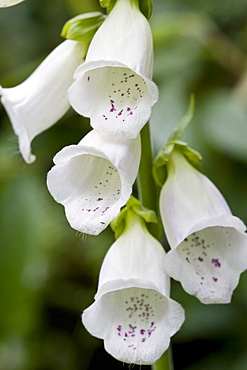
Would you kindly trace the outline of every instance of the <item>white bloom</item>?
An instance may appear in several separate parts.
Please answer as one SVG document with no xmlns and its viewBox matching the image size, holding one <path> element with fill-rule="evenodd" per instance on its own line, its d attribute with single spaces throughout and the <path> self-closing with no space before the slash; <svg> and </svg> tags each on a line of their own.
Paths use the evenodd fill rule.
<svg viewBox="0 0 247 370">
<path fill-rule="evenodd" d="M 10 118 L 15 132 L 19 138 L 19 148 L 24 160 L 28 163 L 35 161 L 35 157 L 31 152 L 31 142 L 33 138 L 57 122 L 66 112 L 70 106 L 67 97 L 67 90 L 73 81 L 73 75 L 76 68 L 81 63 L 86 51 L 86 46 L 84 43 L 70 40 L 66 40 L 57 47 L 52 52 L 31 75 L 30 77 L 18 86 L 10 88 L 4 88 L 0 87 L 1 100 Z"/>
<path fill-rule="evenodd" d="M 48 174 L 48 178 L 47 182 L 49 190 L 56 201 L 64 205 L 67 218 L 71 226 L 75 229 L 84 233 L 95 235 L 99 234 L 118 214 L 122 206 L 126 203 L 130 196 L 132 191 L 132 186 L 137 176 L 140 160 L 141 149 L 140 144 L 140 138 L 133 140 L 105 140 L 95 131 L 93 130 L 80 141 L 78 145 L 73 145 L 63 148 L 54 158 L 55 165 Z"/>
<path fill-rule="evenodd" d="M 151 114 L 151 108 L 158 99 L 158 91 L 156 86 L 151 80 L 153 69 L 153 50 L 152 35 L 149 23 L 139 9 L 138 1 L 118 0 L 112 11 L 96 33 L 90 45 L 84 65 L 79 67 L 75 73 L 76 80 L 69 90 L 68 95 L 70 103 L 77 112 L 84 116 L 91 118 L 91 124 L 102 136 L 119 136 L 127 138 L 135 138 L 141 129 L 148 120 Z"/>
<path fill-rule="evenodd" d="M 158 360 L 167 349 L 170 341 L 170 337 L 178 331 L 184 320 L 184 311 L 178 303 L 169 298 L 170 282 L 164 268 L 165 251 L 159 242 L 149 234 L 142 218 L 135 215 L 130 219 L 124 232 L 110 248 L 103 262 L 100 273 L 98 290 L 93 304 L 85 310 L 82 316 L 82 321 L 89 333 L 96 337 L 104 339 L 105 350 L 122 362 L 141 364 L 151 364 Z"/>
<path fill-rule="evenodd" d="M 238 218 L 233 216 L 225 200 L 219 191 L 211 181 L 192 166 L 188 162 L 180 152 L 174 151 L 167 166 L 168 177 L 161 191 L 160 198 L 160 211 L 167 238 L 172 250 L 166 256 L 165 265 L 167 273 L 176 280 L 180 281 L 185 291 L 195 296 L 203 303 L 226 303 L 230 302 L 232 294 L 238 283 L 240 275 L 247 267 L 247 236 L 245 232 L 245 225 Z"/>
<path fill-rule="evenodd" d="M 7 7 L 15 5 L 25 0 L 0 0 L 0 7 Z"/>
</svg>

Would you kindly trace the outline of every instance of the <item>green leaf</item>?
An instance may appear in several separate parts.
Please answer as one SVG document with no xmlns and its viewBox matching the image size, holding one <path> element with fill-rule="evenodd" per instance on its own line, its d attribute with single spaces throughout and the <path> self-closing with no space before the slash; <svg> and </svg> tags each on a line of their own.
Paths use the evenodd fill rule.
<svg viewBox="0 0 247 370">
<path fill-rule="evenodd" d="M 95 33 L 105 19 L 105 17 L 102 13 L 98 12 L 89 12 L 91 13 L 82 14 L 75 17 L 66 22 L 61 32 L 61 36 L 67 39 L 78 41 L 83 41 L 90 42 Z"/>
<path fill-rule="evenodd" d="M 194 106 L 194 95 L 191 95 L 190 100 L 189 108 L 185 115 L 174 130 L 171 133 L 168 139 L 168 143 L 159 151 L 154 161 L 152 173 L 155 181 L 158 186 L 162 187 L 165 181 L 167 176 L 166 167 L 165 167 L 167 163 L 170 159 L 170 157 L 174 149 L 181 151 L 182 153 L 191 164 L 199 170 L 200 170 L 199 162 L 201 159 L 201 154 L 189 147 L 185 142 L 181 141 L 182 136 L 184 132 L 193 118 Z"/>
<path fill-rule="evenodd" d="M 180 122 L 177 127 L 173 130 L 168 139 L 168 142 L 177 141 L 181 140 L 182 137 L 184 132 L 188 126 L 191 121 L 193 117 L 195 103 L 195 99 L 194 94 L 191 94 L 190 99 L 189 107 L 185 115 Z"/>
<path fill-rule="evenodd" d="M 153 3 L 152 0 L 139 0 L 139 4 L 141 12 L 144 14 L 147 19 L 151 19 L 150 18 L 152 14 L 153 7 Z"/>
<path fill-rule="evenodd" d="M 142 205 L 140 201 L 135 198 L 136 197 L 131 196 L 125 207 L 122 209 L 120 213 L 115 220 L 112 221 L 110 225 L 115 234 L 116 239 L 122 234 L 125 228 L 126 224 L 126 218 L 128 217 L 128 213 L 134 211 L 137 215 L 141 217 L 148 223 L 157 223 L 158 221 L 157 217 L 154 211 L 146 208 Z"/>
</svg>

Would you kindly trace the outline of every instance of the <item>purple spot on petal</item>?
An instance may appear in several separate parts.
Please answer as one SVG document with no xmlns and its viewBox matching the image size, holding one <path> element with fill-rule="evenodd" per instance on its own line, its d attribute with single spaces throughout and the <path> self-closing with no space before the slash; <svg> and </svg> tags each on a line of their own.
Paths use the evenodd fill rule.
<svg viewBox="0 0 247 370">
<path fill-rule="evenodd" d="M 216 267 L 220 267 L 221 265 L 221 264 L 218 259 L 212 259 L 212 261 L 211 261 L 214 265 Z"/>
</svg>

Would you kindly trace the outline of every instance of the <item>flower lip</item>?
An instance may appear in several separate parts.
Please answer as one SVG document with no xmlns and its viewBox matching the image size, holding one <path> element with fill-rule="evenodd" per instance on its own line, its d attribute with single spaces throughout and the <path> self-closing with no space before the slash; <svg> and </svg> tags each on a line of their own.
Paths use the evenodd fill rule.
<svg viewBox="0 0 247 370">
<path fill-rule="evenodd" d="M 206 304 L 215 303 L 230 303 L 232 294 L 238 283 L 240 275 L 247 267 L 247 235 L 233 227 L 221 226 L 211 226 L 191 233 L 175 248 L 170 251 L 166 256 L 165 261 L 165 267 L 168 274 L 176 280 L 180 281 L 185 291 L 197 297 L 201 302 Z"/>
<path fill-rule="evenodd" d="M 204 229 L 205 228 L 218 226 L 223 227 L 229 227 L 234 228 L 238 231 L 240 232 L 244 232 L 246 231 L 246 227 L 244 223 L 237 217 L 230 214 L 229 215 L 223 214 L 221 215 L 216 217 L 204 219 L 199 222 L 192 227 L 188 234 L 189 235 L 193 233 Z"/>
<path fill-rule="evenodd" d="M 91 125 L 103 136 L 119 136 L 130 139 L 136 138 L 140 130 L 148 120 L 151 114 L 151 108 L 156 102 L 158 98 L 158 89 L 154 82 L 140 74 L 132 70 L 126 65 L 117 61 L 103 61 L 86 62 L 76 70 L 75 75 L 76 80 L 72 86 L 68 89 L 68 98 L 71 104 L 76 111 L 84 116 L 91 117 Z"/>
<path fill-rule="evenodd" d="M 110 292 L 114 292 L 120 290 L 127 289 L 135 287 L 136 288 L 153 290 L 158 292 L 159 294 L 167 296 L 169 295 L 169 291 L 166 290 L 168 289 L 159 289 L 156 284 L 149 279 L 128 278 L 130 279 L 116 279 L 109 281 L 106 282 L 101 285 L 95 296 L 95 300 L 99 300 L 104 295 Z"/>
<path fill-rule="evenodd" d="M 177 303 L 156 291 L 148 288 L 140 288 L 133 286 L 115 291 L 110 291 L 104 295 L 85 311 L 82 316 L 83 325 L 94 335 L 104 340 L 105 350 L 118 360 L 128 363 L 145 364 L 152 364 L 161 356 L 165 349 L 169 347 L 170 338 L 179 328 L 184 318 L 183 310 Z M 100 314 L 105 326 L 101 324 L 95 326 L 93 323 L 95 316 Z M 173 321 L 177 321 L 176 325 Z"/>
</svg>

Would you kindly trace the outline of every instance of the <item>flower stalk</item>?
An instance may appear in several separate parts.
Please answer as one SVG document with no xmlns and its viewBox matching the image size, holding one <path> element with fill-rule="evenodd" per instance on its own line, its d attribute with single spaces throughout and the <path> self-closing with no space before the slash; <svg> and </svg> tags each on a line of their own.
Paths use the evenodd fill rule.
<svg viewBox="0 0 247 370">
<path fill-rule="evenodd" d="M 152 365 L 152 370 L 173 370 L 174 368 L 172 359 L 171 346 L 162 356 L 161 358 Z"/>
<path fill-rule="evenodd" d="M 159 195 L 160 190 L 155 183 L 152 175 L 153 159 L 153 155 L 151 142 L 149 122 L 142 128 L 140 135 L 141 135 L 141 158 L 138 176 L 137 181 L 138 192 L 139 198 L 143 206 L 153 210 L 158 214 L 157 200 Z M 172 358 L 171 347 L 169 347 L 166 352 L 162 355 L 160 359 L 155 362 L 152 366 L 152 370 L 173 370 L 173 362 Z M 160 218 L 158 218 L 158 224 L 149 224 L 149 230 L 152 235 L 160 240 L 161 228 Z"/>
<path fill-rule="evenodd" d="M 152 175 L 152 167 L 153 159 L 151 143 L 150 136 L 150 132 L 149 123 L 148 121 L 141 131 L 141 152 L 142 152 L 137 183 L 138 185 L 138 191 L 139 199 L 142 203 L 144 207 L 151 209 L 155 211 L 157 210 L 156 202 L 155 185 Z"/>
</svg>

